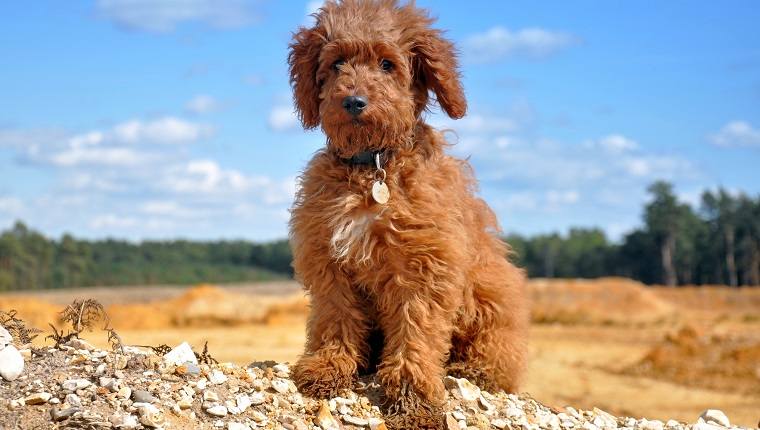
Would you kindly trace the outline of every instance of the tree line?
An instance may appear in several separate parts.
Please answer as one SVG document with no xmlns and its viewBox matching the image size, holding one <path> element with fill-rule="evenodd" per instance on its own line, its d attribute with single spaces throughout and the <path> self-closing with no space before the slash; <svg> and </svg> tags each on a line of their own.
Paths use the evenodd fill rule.
<svg viewBox="0 0 760 430">
<path fill-rule="evenodd" d="M 196 242 L 183 240 L 167 241 L 148 241 L 137 243 L 111 239 L 96 241 L 77 240 L 67 233 L 59 241 L 51 240 L 32 230 L 21 222 L 17 222 L 14 226 L 0 235 L 0 291 L 64 288 L 86 286 L 189 284 L 207 282 L 218 283 L 252 281 L 281 278 L 285 279 L 292 276 L 290 247 L 286 240 L 263 244 L 239 241 Z"/>
<path fill-rule="evenodd" d="M 743 194 L 733 194 L 723 189 L 702 192 L 699 208 L 679 202 L 670 183 L 661 181 L 648 186 L 652 201 L 643 208 L 643 226 L 625 235 L 619 243 L 612 243 L 599 228 L 572 228 L 565 236 L 555 233 L 527 238 L 515 234 L 504 238 L 517 252 L 516 263 L 526 268 L 531 277 L 566 278 L 595 278 L 605 276 L 623 276 L 646 283 L 672 286 L 690 284 L 716 284 L 733 286 L 760 285 L 760 197 L 752 198 Z M 0 291 L 114 285 L 187 284 L 203 282 L 241 282 L 292 276 L 290 247 L 286 240 L 262 244 L 240 241 L 197 242 L 184 240 L 132 242 L 110 239 L 95 241 L 78 240 L 67 234 L 57 241 L 49 239 L 18 221 L 11 229 L 0 234 Z"/>
<path fill-rule="evenodd" d="M 658 180 L 647 188 L 652 200 L 643 209 L 643 226 L 625 235 L 619 244 L 610 243 L 600 229 L 572 228 L 565 237 L 555 234 L 524 238 L 516 234 L 505 238 L 518 253 L 517 263 L 527 268 L 530 276 L 555 278 L 594 278 L 604 276 L 620 276 L 635 279 L 647 284 L 657 284 L 669 286 L 686 285 L 726 285 L 734 287 L 745 285 L 760 286 L 760 196 L 752 198 L 742 193 L 733 194 L 724 189 L 703 192 L 699 206 L 695 208 L 678 200 L 670 183 Z"/>
</svg>

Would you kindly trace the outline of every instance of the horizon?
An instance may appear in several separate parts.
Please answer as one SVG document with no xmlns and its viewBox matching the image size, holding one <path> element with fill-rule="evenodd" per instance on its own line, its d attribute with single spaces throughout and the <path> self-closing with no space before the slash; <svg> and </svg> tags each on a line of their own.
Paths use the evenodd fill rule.
<svg viewBox="0 0 760 430">
<path fill-rule="evenodd" d="M 174 9 L 157 0 L 80 0 L 64 4 L 49 0 L 6 5 L 0 26 L 0 50 L 10 62 L 0 72 L 0 231 L 11 229 L 17 220 L 47 237 L 61 237 L 66 233 L 83 240 L 188 241 L 244 240 L 262 244 L 287 238 L 287 223 L 297 177 L 313 153 L 325 145 L 322 131 L 303 132 L 293 110 L 286 60 L 289 38 L 321 2 L 275 2 L 260 0 L 200 0 L 178 0 Z M 465 118 L 453 122 L 435 109 L 425 117 L 433 126 L 455 130 L 458 142 L 450 151 L 472 163 L 484 199 L 496 212 L 505 235 L 567 234 L 571 228 L 599 228 L 612 243 L 642 225 L 642 210 L 648 199 L 646 188 L 658 179 L 670 182 L 680 200 L 698 208 L 701 192 L 722 187 L 735 194 L 760 195 L 757 167 L 760 154 L 760 31 L 754 23 L 760 4 L 748 0 L 685 4 L 645 1 L 634 4 L 541 2 L 519 3 L 473 1 L 463 11 L 457 1 L 416 1 L 439 18 L 435 25 L 459 46 L 469 111 Z"/>
</svg>

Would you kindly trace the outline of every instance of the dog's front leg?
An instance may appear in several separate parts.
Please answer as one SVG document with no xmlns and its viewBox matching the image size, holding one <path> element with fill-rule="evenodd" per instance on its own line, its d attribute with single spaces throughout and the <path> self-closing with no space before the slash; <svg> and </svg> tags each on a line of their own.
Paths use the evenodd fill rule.
<svg viewBox="0 0 760 430">
<path fill-rule="evenodd" d="M 312 307 L 307 326 L 307 339 L 305 351 L 294 367 L 294 379 L 299 389 L 303 394 L 317 398 L 331 398 L 339 395 L 342 389 L 352 389 L 357 378 L 358 367 L 366 364 L 364 352 L 367 348 L 366 341 L 370 326 L 357 292 L 346 280 L 336 276 L 310 285 Z"/>
<path fill-rule="evenodd" d="M 445 372 L 443 367 L 450 347 L 453 312 L 447 293 L 451 288 L 432 285 L 423 280 L 404 280 L 398 276 L 386 286 L 381 294 L 381 323 L 385 337 L 385 344 L 382 362 L 379 367 L 378 374 L 384 387 L 389 418 L 388 422 L 392 428 L 441 428 L 443 417 L 440 407 L 445 400 L 445 388 L 442 381 Z"/>
</svg>

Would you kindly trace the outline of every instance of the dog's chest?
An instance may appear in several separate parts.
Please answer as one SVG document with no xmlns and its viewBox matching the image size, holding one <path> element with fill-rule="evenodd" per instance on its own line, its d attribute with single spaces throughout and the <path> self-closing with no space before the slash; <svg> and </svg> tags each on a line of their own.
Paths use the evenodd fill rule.
<svg viewBox="0 0 760 430">
<path fill-rule="evenodd" d="M 333 258 L 338 261 L 346 263 L 350 262 L 364 264 L 369 263 L 373 258 L 373 252 L 376 248 L 378 243 L 378 233 L 381 214 L 366 210 L 359 210 L 339 216 L 332 224 L 332 235 L 330 241 L 330 247 Z"/>
</svg>

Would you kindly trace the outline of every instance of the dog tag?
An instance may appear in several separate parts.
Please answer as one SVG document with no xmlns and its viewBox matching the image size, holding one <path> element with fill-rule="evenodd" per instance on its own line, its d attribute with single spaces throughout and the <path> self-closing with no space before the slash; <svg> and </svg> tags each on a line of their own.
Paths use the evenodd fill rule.
<svg viewBox="0 0 760 430">
<path fill-rule="evenodd" d="M 384 182 L 379 181 L 375 181 L 372 187 L 372 197 L 377 203 L 384 204 L 388 202 L 390 194 L 387 184 Z"/>
</svg>

